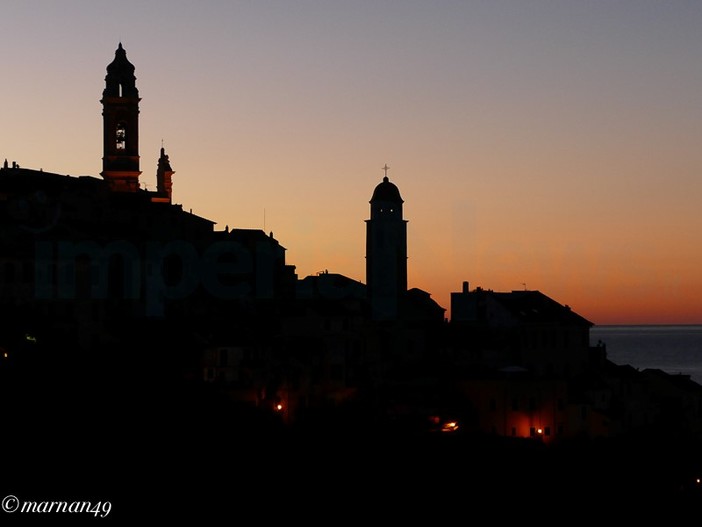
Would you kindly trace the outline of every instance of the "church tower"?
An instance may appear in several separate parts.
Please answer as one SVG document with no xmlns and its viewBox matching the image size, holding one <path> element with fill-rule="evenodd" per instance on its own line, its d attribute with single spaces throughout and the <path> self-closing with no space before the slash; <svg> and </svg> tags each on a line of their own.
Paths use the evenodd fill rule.
<svg viewBox="0 0 702 527">
<path fill-rule="evenodd" d="M 165 148 L 161 147 L 157 168 L 157 195 L 162 199 L 168 203 L 172 203 L 172 177 L 175 172 L 172 169 L 170 164 L 169 157 L 165 152 Z"/>
<path fill-rule="evenodd" d="M 370 201 L 370 219 L 366 221 L 367 228 L 366 239 L 366 277 L 368 296 L 370 300 L 373 318 L 377 320 L 393 320 L 398 317 L 401 301 L 407 290 L 407 221 L 403 219 L 403 202 L 398 187 L 389 181 L 386 173 L 389 168 L 386 164 L 383 168 L 385 175 L 381 183 L 376 186 Z"/>
<path fill-rule="evenodd" d="M 135 192 L 139 190 L 139 153 L 138 122 L 140 97 L 135 84 L 134 66 L 130 63 L 120 42 L 115 54 L 115 59 L 106 67 L 105 87 L 102 95 L 104 140 L 103 145 L 103 168 L 101 175 L 107 182 L 110 190 L 118 192 Z"/>
</svg>

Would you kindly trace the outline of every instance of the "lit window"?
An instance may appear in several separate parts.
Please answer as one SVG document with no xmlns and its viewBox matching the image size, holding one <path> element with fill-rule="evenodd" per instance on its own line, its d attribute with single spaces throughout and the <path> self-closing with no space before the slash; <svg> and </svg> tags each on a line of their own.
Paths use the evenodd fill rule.
<svg viewBox="0 0 702 527">
<path fill-rule="evenodd" d="M 116 132 L 116 148 L 119 150 L 124 150 L 126 147 L 126 130 L 125 125 L 122 121 L 117 125 Z"/>
</svg>

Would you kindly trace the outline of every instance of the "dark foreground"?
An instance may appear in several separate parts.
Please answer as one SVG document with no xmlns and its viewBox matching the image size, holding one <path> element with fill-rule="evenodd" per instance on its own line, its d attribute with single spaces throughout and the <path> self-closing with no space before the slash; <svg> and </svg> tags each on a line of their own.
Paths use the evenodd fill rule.
<svg viewBox="0 0 702 527">
<path fill-rule="evenodd" d="M 213 414 L 165 419 L 165 414 L 154 414 L 150 420 L 115 421 L 108 412 L 73 410 L 46 420 L 46 426 L 27 426 L 21 430 L 5 430 L 1 492 L 32 499 L 109 500 L 112 508 L 108 520 L 134 521 L 141 518 L 165 522 L 192 517 L 198 525 L 222 523 L 248 525 L 302 519 L 309 523 L 331 525 L 353 521 L 399 524 L 418 518 L 431 518 L 431 523 L 472 523 L 475 514 L 502 519 L 534 515 L 540 517 L 567 514 L 582 518 L 656 513 L 685 516 L 689 510 L 702 511 L 702 491 L 694 479 L 700 475 L 699 453 L 692 444 L 669 444 L 659 438 L 577 442 L 550 448 L 530 441 L 511 441 L 455 434 L 408 435 L 398 431 L 341 430 L 337 429 L 291 430 L 255 426 L 254 421 L 228 425 Z M 31 418 L 44 422 L 46 415 L 38 411 Z"/>
<path fill-rule="evenodd" d="M 316 422 L 307 427 L 286 428 L 270 416 L 223 404 L 219 399 L 177 384 L 153 383 L 151 376 L 124 381 L 125 377 L 85 376 L 85 367 L 77 377 L 5 378 L 2 386 L 3 424 L 1 434 L 2 471 L 0 494 L 31 500 L 72 500 L 109 501 L 112 509 L 106 518 L 73 515 L 70 522 L 114 522 L 130 525 L 143 519 L 160 525 L 183 519 L 194 525 L 253 525 L 304 521 L 307 525 L 438 523 L 468 525 L 484 521 L 569 522 L 574 519 L 649 518 L 662 513 L 668 521 L 702 511 L 702 492 L 695 478 L 702 477 L 701 445 L 687 439 L 666 436 L 665 431 L 628 438 L 574 441 L 553 447 L 528 440 L 513 441 L 460 433 L 416 433 L 400 428 L 371 426 L 358 419 Z M 0 512 L 1 520 L 36 520 L 40 517 Z M 41 519 L 57 519 L 56 515 L 44 514 Z"/>
</svg>

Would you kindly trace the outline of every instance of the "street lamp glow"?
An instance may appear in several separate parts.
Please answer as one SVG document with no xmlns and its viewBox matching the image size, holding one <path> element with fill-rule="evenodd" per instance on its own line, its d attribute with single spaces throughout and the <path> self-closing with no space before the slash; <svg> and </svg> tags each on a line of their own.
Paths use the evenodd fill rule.
<svg viewBox="0 0 702 527">
<path fill-rule="evenodd" d="M 441 427 L 442 432 L 453 432 L 457 430 L 458 430 L 459 426 L 457 422 L 455 421 L 448 421 L 443 424 L 442 429 Z"/>
</svg>

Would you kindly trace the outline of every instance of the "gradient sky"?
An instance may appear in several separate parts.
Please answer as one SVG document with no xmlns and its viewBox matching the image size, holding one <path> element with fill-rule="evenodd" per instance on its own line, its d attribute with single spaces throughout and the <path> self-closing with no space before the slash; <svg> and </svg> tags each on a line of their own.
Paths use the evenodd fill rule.
<svg viewBox="0 0 702 527">
<path fill-rule="evenodd" d="M 65 174 L 100 176 L 102 152 L 101 96 L 106 69 L 120 40 L 135 68 L 140 96 L 141 182 L 153 191 L 158 154 L 162 139 L 174 170 L 174 201 L 225 228 L 266 228 L 287 250 L 287 259 L 301 278 L 326 269 L 365 282 L 365 221 L 369 216 L 369 200 L 386 164 L 404 199 L 408 227 L 408 286 L 424 289 L 448 311 L 451 291 L 459 291 L 463 282 L 497 291 L 537 289 L 597 324 L 630 323 L 702 323 L 702 1 L 561 0 L 243 1 L 12 1 L 3 1 L 0 157 L 27 167 Z"/>
</svg>

